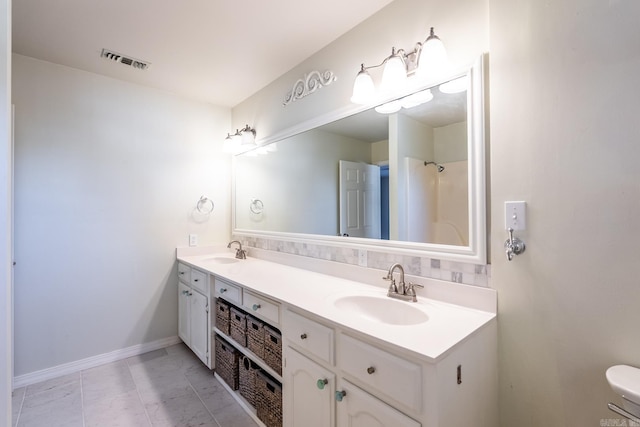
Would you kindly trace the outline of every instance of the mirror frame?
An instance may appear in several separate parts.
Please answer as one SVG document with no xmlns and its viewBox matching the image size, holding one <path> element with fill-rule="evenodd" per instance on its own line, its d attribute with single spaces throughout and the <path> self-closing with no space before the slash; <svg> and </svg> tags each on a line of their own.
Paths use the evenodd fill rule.
<svg viewBox="0 0 640 427">
<path fill-rule="evenodd" d="M 236 225 L 236 169 L 237 155 L 233 156 L 231 200 L 232 232 L 233 236 L 259 238 L 291 242 L 307 243 L 328 246 L 398 254 L 478 264 L 487 264 L 486 186 L 485 101 L 484 55 L 481 55 L 472 65 L 433 84 L 428 84 L 416 90 L 432 87 L 466 74 L 470 75 L 470 86 L 467 92 L 467 127 L 469 172 L 468 177 L 469 199 L 469 246 L 459 246 L 350 237 L 240 229 Z M 272 136 L 256 141 L 262 146 L 270 144 L 374 107 L 380 103 L 364 106 L 353 106 L 341 109 L 289 128 Z"/>
</svg>

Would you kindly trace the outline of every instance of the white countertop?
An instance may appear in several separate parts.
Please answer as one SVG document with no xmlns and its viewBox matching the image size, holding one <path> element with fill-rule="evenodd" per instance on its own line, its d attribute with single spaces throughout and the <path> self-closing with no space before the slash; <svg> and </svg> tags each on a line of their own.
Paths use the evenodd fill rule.
<svg viewBox="0 0 640 427">
<path fill-rule="evenodd" d="M 442 358 L 455 346 L 492 321 L 496 316 L 495 312 L 481 310 L 421 296 L 429 293 L 429 279 L 424 290 L 418 290 L 418 303 L 397 301 L 401 304 L 407 304 L 426 313 L 429 321 L 412 325 L 393 325 L 377 322 L 336 307 L 332 302 L 338 297 L 348 295 L 386 295 L 385 283 L 380 278 L 381 287 L 346 279 L 250 257 L 230 263 L 221 263 L 211 259 L 214 257 L 233 258 L 233 253 L 227 252 L 210 253 L 205 255 L 182 255 L 179 251 L 177 260 L 260 293 L 289 306 L 298 308 L 322 317 L 341 326 L 352 329 L 399 347 L 429 361 L 436 361 Z M 447 282 L 435 281 L 434 286 L 446 286 Z"/>
</svg>

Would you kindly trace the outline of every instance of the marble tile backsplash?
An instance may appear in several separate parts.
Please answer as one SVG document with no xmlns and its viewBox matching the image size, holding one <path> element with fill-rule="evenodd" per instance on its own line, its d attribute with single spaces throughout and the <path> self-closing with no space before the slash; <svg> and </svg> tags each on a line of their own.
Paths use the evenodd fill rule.
<svg viewBox="0 0 640 427">
<path fill-rule="evenodd" d="M 490 283 L 490 265 L 479 265 L 428 258 L 389 253 L 378 251 L 366 251 L 366 267 L 385 270 L 392 264 L 397 262 L 402 264 L 407 274 L 417 276 L 444 280 L 464 284 L 489 287 Z M 239 236 L 233 238 L 240 240 L 245 247 L 261 249 L 343 263 L 354 265 L 359 265 L 360 254 L 361 250 L 352 248 L 345 248 L 299 242 L 284 241 L 257 237 Z"/>
</svg>

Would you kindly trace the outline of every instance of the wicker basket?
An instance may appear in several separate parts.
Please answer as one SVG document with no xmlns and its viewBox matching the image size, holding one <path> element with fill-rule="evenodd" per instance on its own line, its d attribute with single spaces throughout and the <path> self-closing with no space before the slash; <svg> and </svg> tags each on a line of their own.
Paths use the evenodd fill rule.
<svg viewBox="0 0 640 427">
<path fill-rule="evenodd" d="M 247 325 L 246 320 L 246 314 L 232 306 L 230 309 L 230 337 L 239 344 L 245 347 L 247 346 L 246 329 Z"/>
<path fill-rule="evenodd" d="M 259 371 L 256 376 L 257 407 L 256 408 L 258 418 L 268 427 L 282 427 L 282 386 L 268 376 L 263 371 Z"/>
<path fill-rule="evenodd" d="M 215 336 L 215 342 L 216 372 L 233 390 L 237 390 L 239 386 L 239 365 L 238 363 L 239 353 L 235 348 L 218 336 Z"/>
<path fill-rule="evenodd" d="M 281 375 L 282 373 L 282 339 L 279 331 L 265 324 L 264 327 L 265 334 L 264 343 L 264 355 L 263 359 L 268 366 Z"/>
<path fill-rule="evenodd" d="M 264 357 L 264 340 L 265 336 L 264 327 L 264 323 L 257 319 L 249 315 L 247 317 L 247 348 L 251 351 L 261 359 L 265 358 Z"/>
<path fill-rule="evenodd" d="M 216 326 L 223 334 L 229 335 L 230 321 L 230 308 L 228 303 L 218 297 L 216 300 Z"/>
<path fill-rule="evenodd" d="M 239 366 L 239 387 L 240 393 L 247 401 L 251 406 L 255 407 L 257 406 L 256 399 L 257 401 L 256 386 L 256 375 L 260 370 L 259 366 L 252 361 L 248 356 L 241 356 Z"/>
</svg>

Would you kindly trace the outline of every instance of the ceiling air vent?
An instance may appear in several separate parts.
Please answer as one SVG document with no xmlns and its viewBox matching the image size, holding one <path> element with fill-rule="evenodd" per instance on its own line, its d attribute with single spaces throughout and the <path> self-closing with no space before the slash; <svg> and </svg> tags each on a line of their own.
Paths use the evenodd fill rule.
<svg viewBox="0 0 640 427">
<path fill-rule="evenodd" d="M 103 58 L 129 66 L 137 69 L 144 70 L 149 67 L 150 63 L 132 58 L 112 51 L 106 49 L 102 49 L 101 56 Z"/>
</svg>

